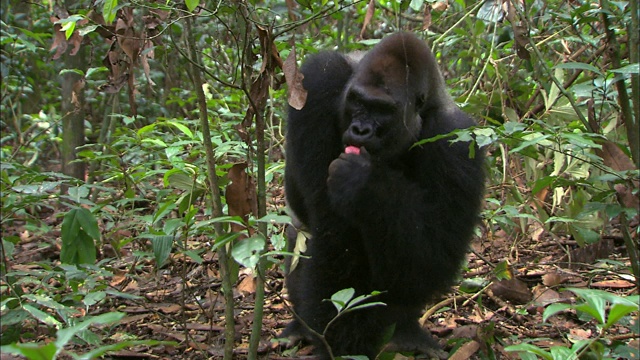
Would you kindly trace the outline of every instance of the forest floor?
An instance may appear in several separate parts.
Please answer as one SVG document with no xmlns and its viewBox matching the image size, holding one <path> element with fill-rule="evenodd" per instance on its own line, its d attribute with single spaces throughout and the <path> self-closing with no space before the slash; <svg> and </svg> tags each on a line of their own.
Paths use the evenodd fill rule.
<svg viewBox="0 0 640 360">
<path fill-rule="evenodd" d="M 542 348 L 558 345 L 570 346 L 570 340 L 594 338 L 599 335 L 595 322 L 582 320 L 574 313 L 561 313 L 543 322 L 542 315 L 547 304 L 575 301 L 574 294 L 563 289 L 568 287 L 599 289 L 624 295 L 637 292 L 632 279 L 625 271 L 630 266 L 622 239 L 616 230 L 617 224 L 610 224 L 608 233 L 597 244 L 579 248 L 574 240 L 554 237 L 540 229 L 533 229 L 527 234 L 508 234 L 502 229 L 475 239 L 459 286 L 427 306 L 424 324 L 439 340 L 452 359 L 518 359 L 518 354 L 503 350 L 506 346 L 527 341 Z M 224 304 L 216 254 L 209 250 L 200 254 L 204 261 L 199 264 L 183 254 L 173 255 L 167 265 L 157 271 L 152 256 L 140 256 L 139 250 L 150 251 L 146 244 L 133 241 L 119 250 L 117 255 L 110 245 L 101 246 L 102 266 L 110 272 L 98 278 L 112 289 L 138 298 L 107 296 L 95 305 L 76 309 L 83 314 L 96 315 L 107 312 L 117 311 L 127 314 L 116 326 L 102 329 L 103 343 L 112 343 L 127 339 L 149 339 L 172 341 L 174 345 L 140 346 L 112 353 L 108 359 L 222 359 L 224 319 Z M 3 236 L 13 233 L 21 238 L 7 264 L 9 270 L 31 274 L 52 271 L 45 264 L 58 264 L 60 249 L 60 218 L 52 211 L 43 210 L 39 215 L 54 230 L 42 235 L 34 236 L 21 224 L 2 229 Z M 266 359 L 304 358 L 311 353 L 311 347 L 302 345 L 292 350 L 275 347 L 272 342 L 292 318 L 285 304 L 286 292 L 284 286 L 282 264 L 271 266 L 266 275 L 266 298 L 259 357 Z M 242 267 L 234 287 L 236 336 L 235 343 L 236 358 L 246 358 L 254 306 L 255 282 L 251 273 Z M 637 313 L 634 313 L 636 325 L 612 327 L 606 334 L 608 338 L 621 340 L 629 346 L 638 349 Z M 20 326 L 21 334 L 31 334 L 29 341 L 51 341 L 56 333 L 41 323 L 27 319 Z M 62 299 L 73 295 L 72 287 L 53 276 L 42 280 L 51 286 L 51 298 Z M 88 350 L 87 346 L 78 342 L 66 349 L 79 354 Z M 189 239 L 189 247 L 202 248 L 210 239 Z M 40 285 L 24 282 L 20 291 L 27 293 L 35 292 Z M 495 273 L 512 274 L 512 279 L 497 281 Z M 2 286 L 2 298 L 9 295 L 8 288 Z M 397 355 L 395 359 L 409 359 L 413 357 Z M 506 262 L 510 265 L 501 271 L 497 270 Z M 3 353 L 2 360 L 15 358 Z M 120 233 L 123 237 L 135 235 L 130 233 Z M 2 332 L 11 330 L 3 326 Z"/>
</svg>

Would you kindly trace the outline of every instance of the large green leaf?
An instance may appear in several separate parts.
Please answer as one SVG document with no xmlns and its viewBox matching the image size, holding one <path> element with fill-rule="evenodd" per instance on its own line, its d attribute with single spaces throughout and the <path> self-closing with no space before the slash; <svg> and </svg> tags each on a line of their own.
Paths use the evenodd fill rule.
<svg viewBox="0 0 640 360">
<path fill-rule="evenodd" d="M 156 263 L 158 268 L 162 267 L 165 263 L 170 255 L 174 239 L 174 237 L 169 235 L 163 235 L 159 236 L 154 236 L 152 239 L 152 246 Z"/>
<path fill-rule="evenodd" d="M 253 237 L 241 240 L 233 247 L 232 251 L 232 255 L 235 260 L 239 263 L 248 268 L 254 268 L 257 264 L 259 260 L 261 253 L 265 246 L 265 239 L 261 236 L 253 236 Z"/>
</svg>

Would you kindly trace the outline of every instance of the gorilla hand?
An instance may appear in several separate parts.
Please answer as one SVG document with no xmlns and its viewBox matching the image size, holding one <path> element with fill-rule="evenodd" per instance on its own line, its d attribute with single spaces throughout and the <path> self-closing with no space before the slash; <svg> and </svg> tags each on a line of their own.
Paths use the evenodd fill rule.
<svg viewBox="0 0 640 360">
<path fill-rule="evenodd" d="M 330 197 L 332 202 L 338 209 L 342 208 L 341 204 L 348 204 L 364 186 L 367 182 L 371 173 L 371 157 L 365 148 L 360 148 L 359 154 L 353 151 L 348 150 L 340 155 L 337 159 L 333 160 L 329 166 L 327 183 Z"/>
</svg>

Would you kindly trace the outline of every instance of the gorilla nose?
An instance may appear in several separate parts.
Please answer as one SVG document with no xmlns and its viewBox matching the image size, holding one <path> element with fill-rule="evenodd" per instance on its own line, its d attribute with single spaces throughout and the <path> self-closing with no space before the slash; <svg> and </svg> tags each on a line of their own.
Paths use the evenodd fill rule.
<svg viewBox="0 0 640 360">
<path fill-rule="evenodd" d="M 372 125 L 367 123 L 353 122 L 349 127 L 347 133 L 347 137 L 351 142 L 356 144 L 360 144 L 364 143 L 374 136 L 374 130 Z"/>
</svg>

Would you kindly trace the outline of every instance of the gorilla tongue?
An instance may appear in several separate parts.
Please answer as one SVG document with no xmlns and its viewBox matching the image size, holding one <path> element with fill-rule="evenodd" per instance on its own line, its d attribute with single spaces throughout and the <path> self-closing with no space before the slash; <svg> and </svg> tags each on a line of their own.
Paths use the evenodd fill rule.
<svg viewBox="0 0 640 360">
<path fill-rule="evenodd" d="M 347 146 L 345 149 L 345 153 L 348 154 L 352 154 L 359 155 L 360 153 L 360 148 L 355 146 Z"/>
</svg>

